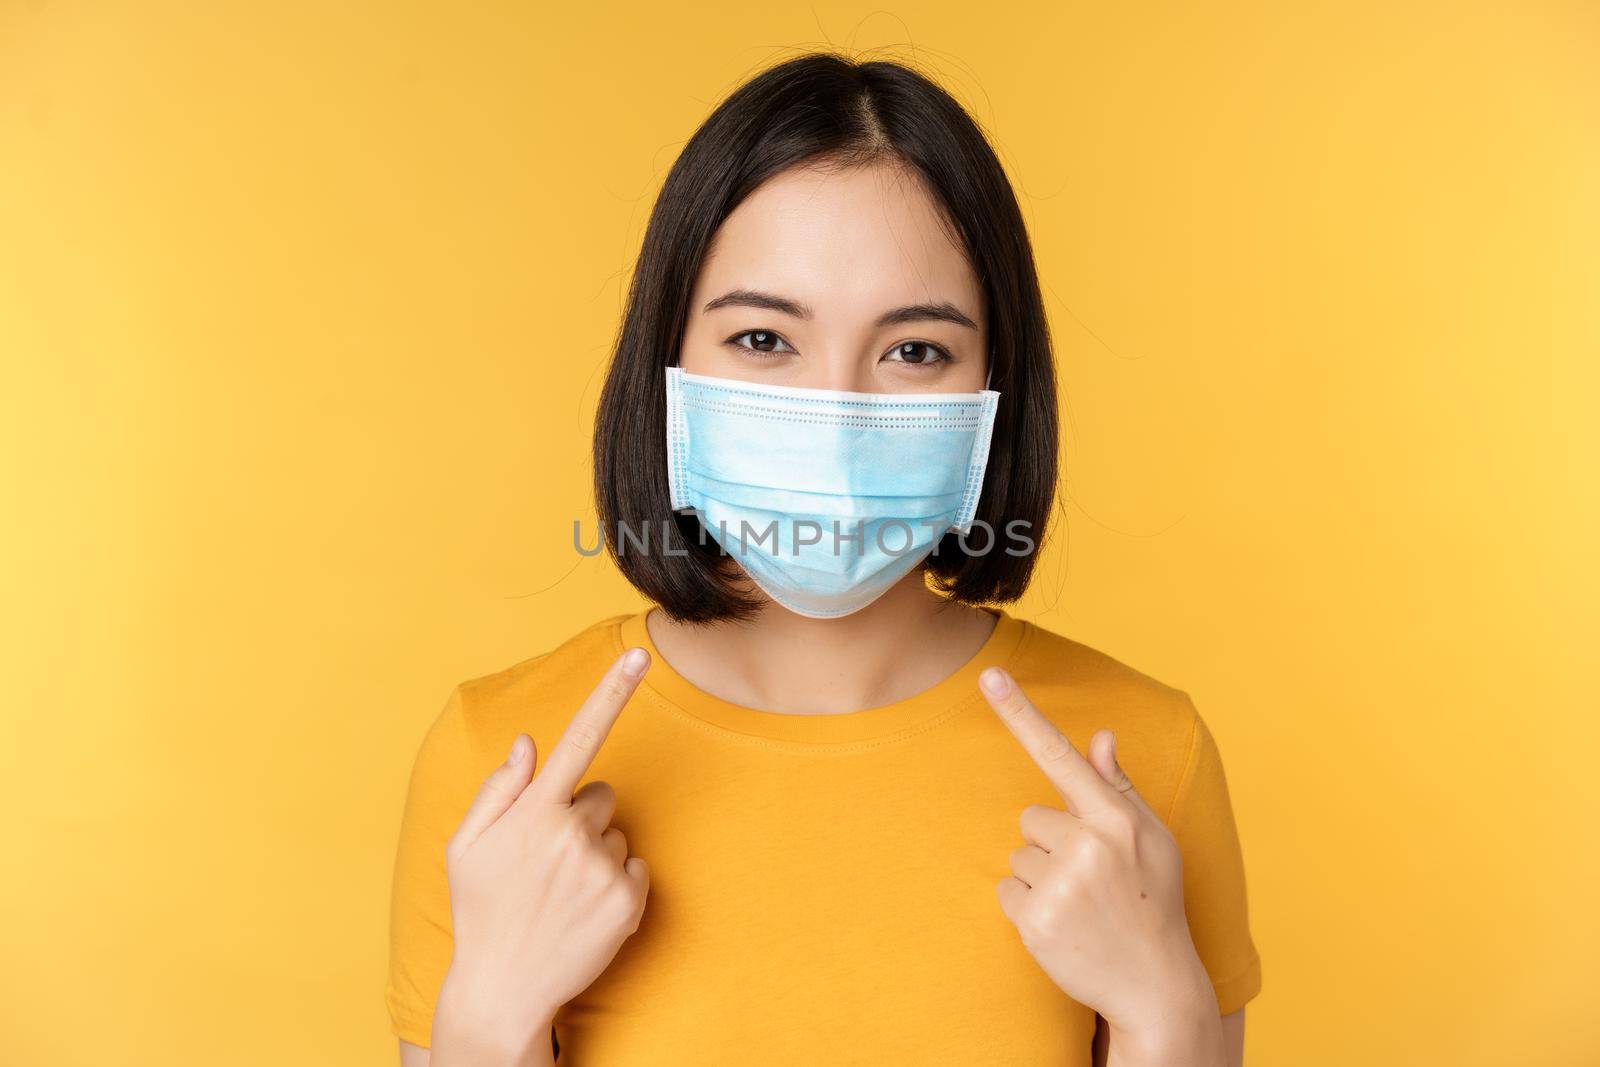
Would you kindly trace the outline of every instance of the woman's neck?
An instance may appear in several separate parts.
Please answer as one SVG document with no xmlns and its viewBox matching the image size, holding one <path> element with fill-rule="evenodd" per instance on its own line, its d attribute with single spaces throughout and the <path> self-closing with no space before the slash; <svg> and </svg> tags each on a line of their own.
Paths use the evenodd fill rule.
<svg viewBox="0 0 1600 1067">
<path fill-rule="evenodd" d="M 838 619 L 814 619 L 800 616 L 769 602 L 754 620 L 695 625 L 675 622 L 656 610 L 646 618 L 652 642 L 671 666 L 697 688 L 732 703 L 763 710 L 799 714 L 826 714 L 855 711 L 903 700 L 927 689 L 955 671 L 982 647 L 994 628 L 993 614 L 948 600 L 926 588 L 921 571 L 914 571 L 866 608 Z"/>
</svg>

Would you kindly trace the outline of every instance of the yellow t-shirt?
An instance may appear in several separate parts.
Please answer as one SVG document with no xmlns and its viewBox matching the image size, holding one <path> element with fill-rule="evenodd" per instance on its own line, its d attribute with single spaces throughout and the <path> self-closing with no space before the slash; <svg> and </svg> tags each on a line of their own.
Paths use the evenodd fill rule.
<svg viewBox="0 0 1600 1067">
<path fill-rule="evenodd" d="M 1181 844 L 1187 922 L 1224 1014 L 1240 1008 L 1261 989 L 1260 962 L 1248 928 L 1243 864 L 1218 749 L 1187 695 L 1086 646 L 999 611 L 996 628 L 981 650 L 954 674 L 920 694 L 892 704 L 833 715 L 794 715 L 749 709 L 701 692 L 667 664 L 650 642 L 642 613 L 603 620 L 549 652 L 457 686 L 423 742 L 413 770 L 395 869 L 387 1005 L 398 1037 L 427 1047 L 433 1008 L 451 953 L 451 921 L 443 849 L 486 774 L 503 761 L 516 732 L 528 732 L 544 756 L 606 667 L 629 645 L 649 648 L 654 662 L 589 771 L 616 787 L 615 824 L 651 866 L 651 887 L 642 923 L 597 982 L 558 1013 L 555 1023 L 562 1064 L 632 1067 L 691 1064 L 944 1063 L 1090 1065 L 1094 1012 L 1063 994 L 1026 952 L 995 898 L 1011 850 L 1022 842 L 1017 816 L 1031 802 L 1063 807 L 1063 801 L 977 691 L 980 669 L 1001 664 L 1081 751 L 1098 727 L 1115 729 L 1121 763 Z"/>
</svg>

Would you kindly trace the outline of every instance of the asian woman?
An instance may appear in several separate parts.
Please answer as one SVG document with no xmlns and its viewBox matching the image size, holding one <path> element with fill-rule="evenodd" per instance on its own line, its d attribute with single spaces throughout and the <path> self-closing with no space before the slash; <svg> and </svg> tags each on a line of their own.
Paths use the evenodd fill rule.
<svg viewBox="0 0 1600 1067">
<path fill-rule="evenodd" d="M 1242 1062 L 1244 1005 L 1260 991 L 1260 962 L 1249 932 L 1242 857 L 1217 744 L 1185 691 L 1005 611 L 1027 588 L 1055 495 L 1058 438 L 1056 376 L 1031 245 L 1015 196 L 986 137 L 951 95 L 908 66 L 813 53 L 763 71 L 714 109 L 672 166 L 647 227 L 597 417 L 594 462 L 598 511 L 610 557 L 651 606 L 584 625 L 560 646 L 456 686 L 416 756 L 395 871 L 388 1005 L 404 1065 L 889 1064 L 1236 1065 Z"/>
</svg>

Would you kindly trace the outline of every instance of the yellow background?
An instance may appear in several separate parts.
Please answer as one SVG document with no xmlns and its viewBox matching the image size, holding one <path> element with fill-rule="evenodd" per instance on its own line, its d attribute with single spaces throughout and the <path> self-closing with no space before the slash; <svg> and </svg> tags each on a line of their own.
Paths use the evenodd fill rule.
<svg viewBox="0 0 1600 1067">
<path fill-rule="evenodd" d="M 0 1060 L 20 1064 L 386 1064 L 395 1055 L 380 1002 L 392 850 L 410 757 L 454 682 L 506 666 L 638 601 L 605 562 L 575 556 L 570 524 L 589 507 L 587 434 L 632 255 L 665 168 L 717 99 L 762 66 L 810 46 L 854 47 L 931 66 L 995 136 L 1034 233 L 1067 395 L 1062 521 L 1021 613 L 1192 691 L 1223 747 L 1244 842 L 1266 989 L 1248 1012 L 1253 1064 L 1576 1064 L 1600 1057 L 1600 1017 L 1592 1009 L 1596 797 L 1597 383 L 1600 216 L 1600 13 L 1593 4 L 1126 4 L 708 5 L 3 3 L 0 10 L 0 459 L 4 472 L 4 872 L 0 898 Z"/>
</svg>

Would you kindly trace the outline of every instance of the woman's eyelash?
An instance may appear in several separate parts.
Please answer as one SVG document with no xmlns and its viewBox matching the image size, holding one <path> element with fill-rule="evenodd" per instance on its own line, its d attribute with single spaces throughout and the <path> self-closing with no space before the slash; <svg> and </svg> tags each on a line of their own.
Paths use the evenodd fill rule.
<svg viewBox="0 0 1600 1067">
<path fill-rule="evenodd" d="M 901 362 L 916 366 L 928 366 L 953 361 L 952 357 L 948 350 L 932 342 L 920 340 L 908 340 L 897 343 L 886 355 L 896 353 L 901 349 L 910 346 L 916 345 L 925 347 L 933 353 L 935 358 L 916 361 L 903 359 L 887 361 L 894 362 Z"/>
<path fill-rule="evenodd" d="M 759 356 L 768 356 L 785 354 L 784 352 L 759 349 L 751 345 L 744 343 L 739 339 L 756 335 L 763 335 L 774 339 L 784 345 L 789 345 L 781 336 L 770 330 L 747 330 L 729 337 L 724 343 Z M 793 351 L 793 346 L 789 346 L 789 350 Z"/>
<path fill-rule="evenodd" d="M 885 356 L 896 353 L 900 349 L 914 345 L 926 347 L 935 357 L 919 360 L 910 360 L 902 358 L 897 360 L 884 360 L 890 362 L 900 362 L 915 366 L 928 366 L 953 361 L 953 357 L 948 350 L 935 343 L 921 340 L 901 341 L 888 351 Z M 741 339 L 758 335 L 769 337 L 793 351 L 793 346 L 774 331 L 766 330 L 747 330 L 731 336 L 723 343 L 759 356 L 781 355 L 785 352 L 758 348 L 751 344 L 746 343 Z"/>
</svg>

